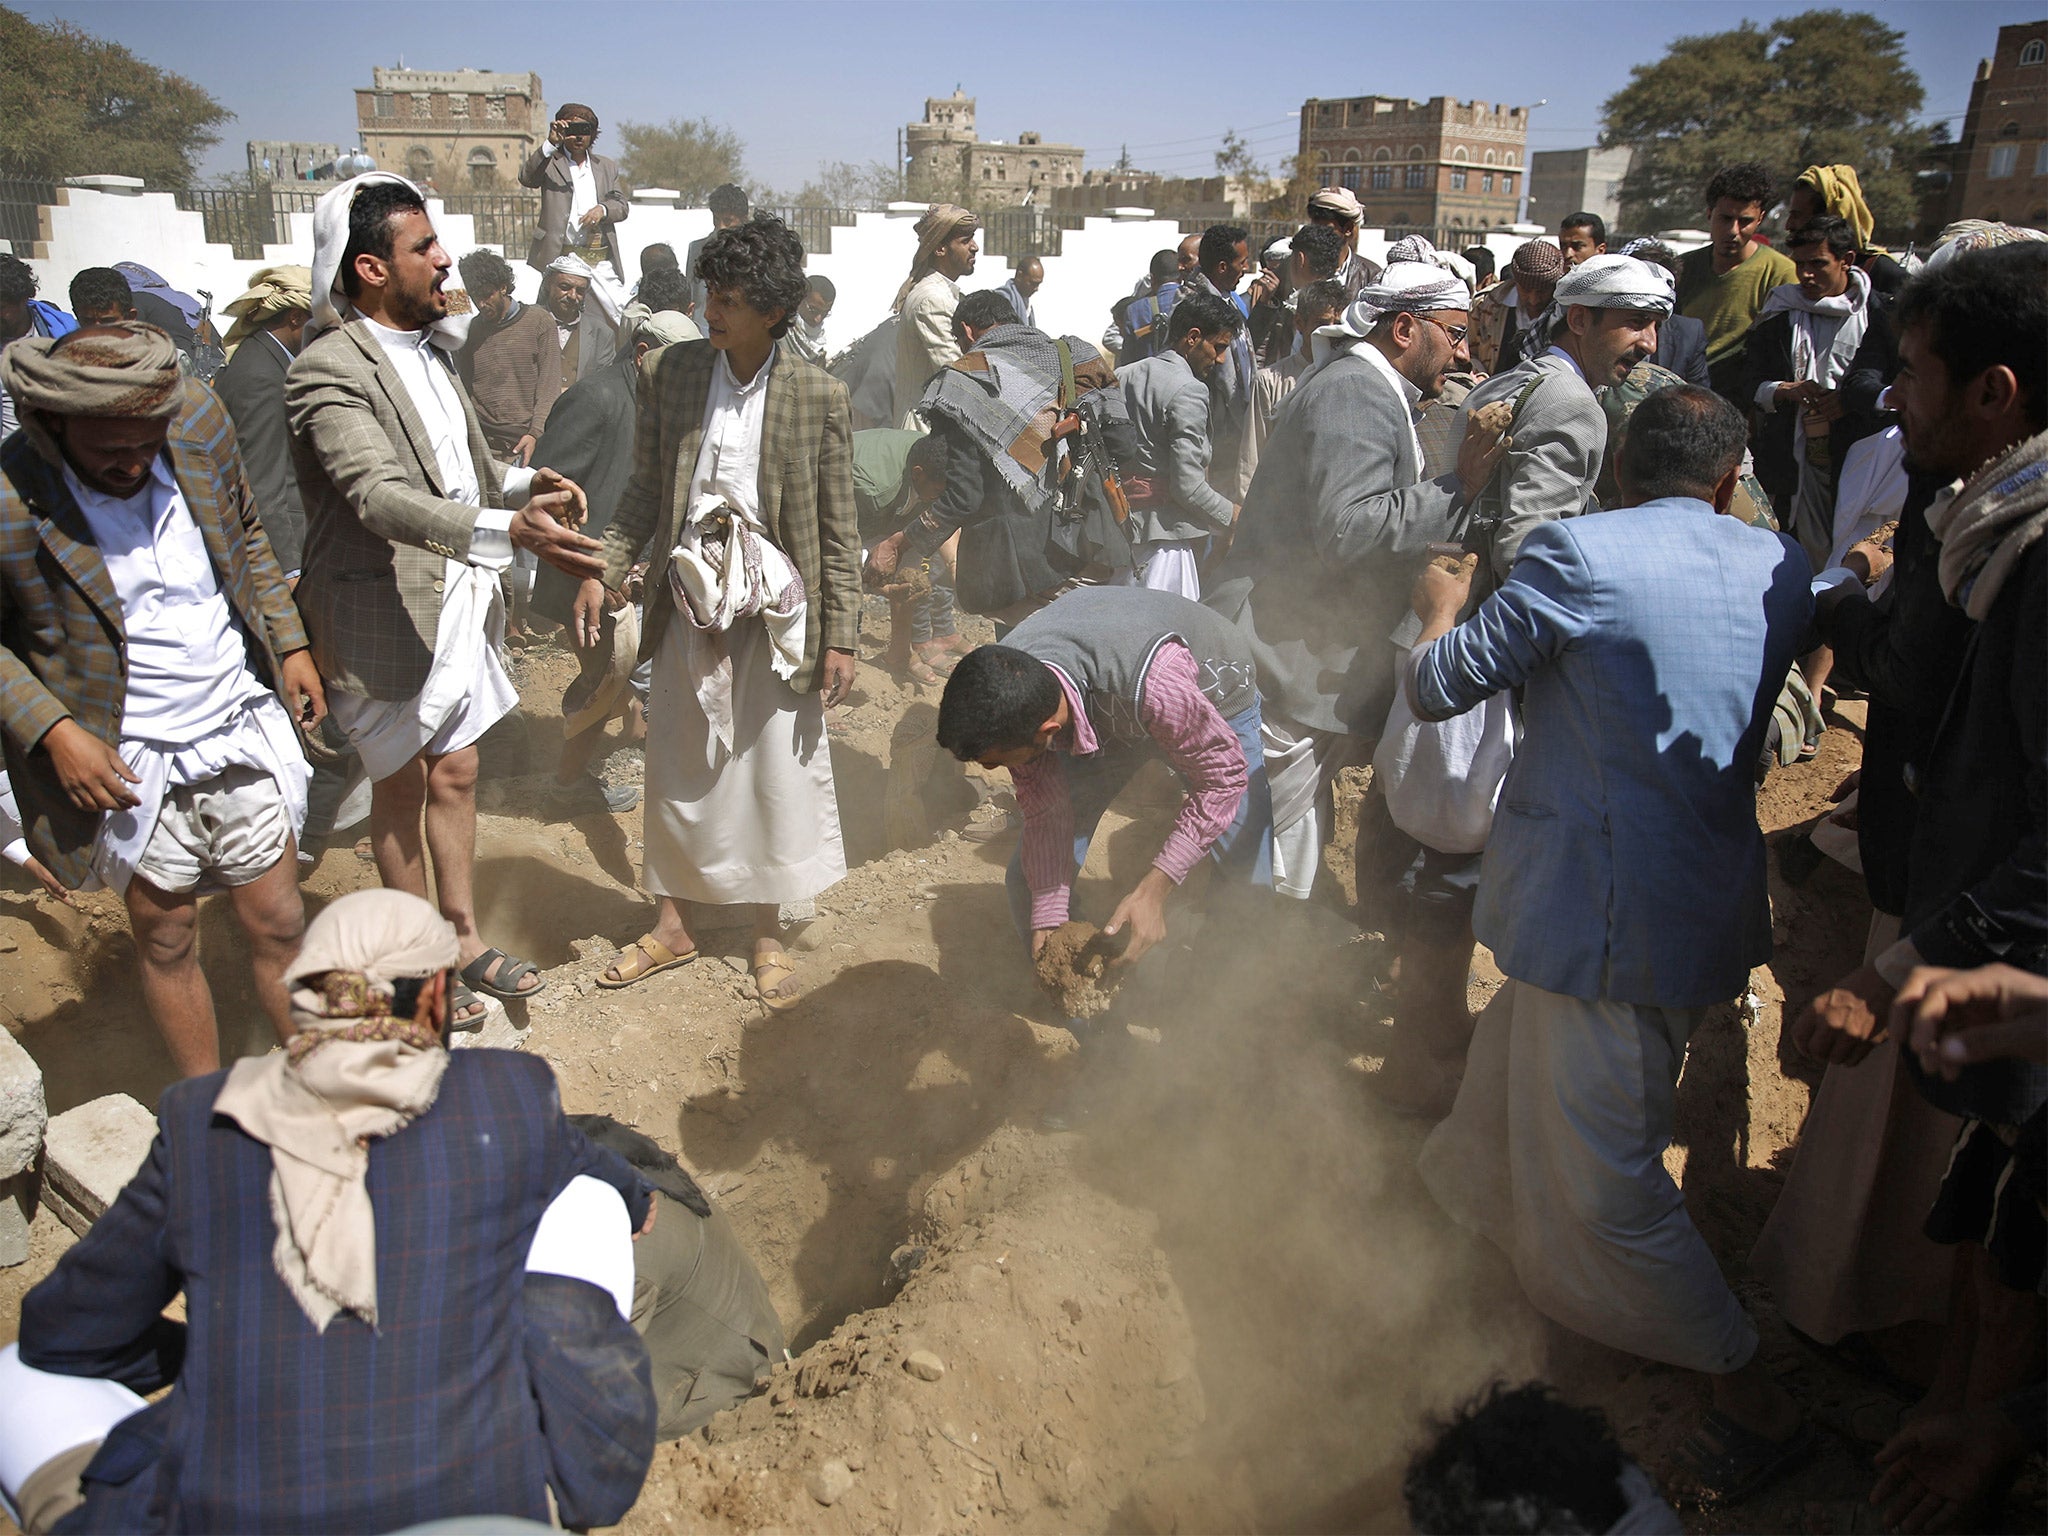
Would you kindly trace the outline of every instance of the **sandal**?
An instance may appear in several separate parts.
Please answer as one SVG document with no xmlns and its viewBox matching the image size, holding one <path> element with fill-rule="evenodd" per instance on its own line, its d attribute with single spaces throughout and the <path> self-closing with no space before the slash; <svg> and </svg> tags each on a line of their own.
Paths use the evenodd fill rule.
<svg viewBox="0 0 2048 1536">
<path fill-rule="evenodd" d="M 1709 1411 L 1678 1452 L 1691 1475 L 1683 1494 L 1685 1501 L 1703 1509 L 1732 1507 L 1811 1458 L 1819 1441 L 1812 1423 L 1804 1419 L 1789 1438 L 1777 1442 L 1744 1427 L 1717 1409 Z"/>
<path fill-rule="evenodd" d="M 547 983 L 544 977 L 534 988 L 521 990 L 518 984 L 528 975 L 539 976 L 539 967 L 528 961 L 517 959 L 496 948 L 488 948 L 459 971 L 460 978 L 471 987 L 501 1000 L 518 1001 L 530 999 L 546 989 Z M 495 963 L 498 967 L 497 980 L 491 980 L 487 974 Z"/>
<path fill-rule="evenodd" d="M 940 685 L 944 680 L 944 675 L 920 658 L 913 657 L 904 670 L 907 677 L 914 683 L 927 687 Z"/>
<path fill-rule="evenodd" d="M 449 1010 L 448 1030 L 452 1033 L 476 1033 L 482 1031 L 489 1020 L 489 1007 L 459 979 L 452 984 L 447 1001 Z M 470 1009 L 478 1010 L 473 1016 L 463 1017 Z"/>
<path fill-rule="evenodd" d="M 757 958 L 753 965 L 753 976 L 760 999 L 770 1012 L 785 1012 L 794 1007 L 801 1001 L 801 992 L 784 992 L 783 985 L 797 975 L 794 966 L 789 963 L 787 952 L 779 950 L 771 955 Z"/>
<path fill-rule="evenodd" d="M 606 989 L 622 989 L 663 971 L 686 965 L 698 958 L 699 951 L 694 947 L 679 956 L 648 933 L 628 946 L 609 969 L 617 973 L 616 977 L 600 975 L 595 983 Z M 634 966 L 629 974 L 625 967 L 630 963 Z M 638 960 L 629 960 L 637 952 Z"/>
</svg>

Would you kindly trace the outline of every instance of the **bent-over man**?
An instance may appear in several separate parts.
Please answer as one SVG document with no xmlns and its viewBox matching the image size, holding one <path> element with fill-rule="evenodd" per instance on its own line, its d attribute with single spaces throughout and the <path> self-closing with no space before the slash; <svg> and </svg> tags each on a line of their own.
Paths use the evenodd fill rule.
<svg viewBox="0 0 2048 1536">
<path fill-rule="evenodd" d="M 215 1069 L 221 1053 L 212 998 L 195 953 L 198 895 L 225 888 L 247 938 L 256 991 L 282 1040 L 291 1034 L 282 976 L 304 927 L 296 863 L 309 775 L 292 716 L 312 725 L 325 713 L 324 691 L 283 575 L 264 535 L 227 416 L 210 390 L 181 376 L 174 344 L 156 327 L 134 322 L 15 342 L 0 358 L 0 373 L 24 423 L 0 451 L 0 738 L 30 849 L 70 889 L 95 879 L 123 896 L 133 928 L 144 999 L 182 1077 Z"/>
<path fill-rule="evenodd" d="M 1174 594 L 1145 589 L 1086 588 L 1066 594 L 1019 624 L 1001 644 L 979 647 L 964 657 L 947 683 L 938 718 L 938 744 L 961 761 L 1010 770 L 1024 822 L 1022 843 L 1008 866 L 1007 882 L 1013 917 L 1036 957 L 1050 932 L 1068 919 L 1073 886 L 1102 815 L 1144 764 L 1162 756 L 1187 788 L 1181 810 L 1151 868 L 1118 904 L 1104 932 L 1132 931 L 1124 962 L 1133 964 L 1165 936 L 1167 897 L 1206 856 L 1235 885 L 1271 887 L 1271 807 L 1260 740 L 1258 691 L 1250 650 L 1236 629 L 1211 611 Z"/>
</svg>

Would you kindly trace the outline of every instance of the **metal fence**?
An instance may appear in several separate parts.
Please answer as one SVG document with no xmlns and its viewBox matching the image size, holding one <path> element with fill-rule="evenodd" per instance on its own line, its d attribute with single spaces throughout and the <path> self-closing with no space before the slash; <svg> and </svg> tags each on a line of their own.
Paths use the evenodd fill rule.
<svg viewBox="0 0 2048 1536">
<path fill-rule="evenodd" d="M 1035 206 L 991 210 L 981 215 L 980 243 L 986 252 L 1016 260 L 1028 256 L 1057 256 L 1062 252 L 1064 232 L 1081 228 L 1089 215 L 1085 211 L 1071 210 L 1057 211 Z"/>
<path fill-rule="evenodd" d="M 41 238 L 41 208 L 55 202 L 57 183 L 43 180 L 0 178 L 0 240 L 6 240 L 18 255 L 24 254 L 29 246 Z"/>
<path fill-rule="evenodd" d="M 832 250 L 832 233 L 835 226 L 850 227 L 855 223 L 856 209 L 836 207 L 788 205 L 759 205 L 758 211 L 774 215 L 793 228 L 808 254 L 830 254 Z"/>
</svg>

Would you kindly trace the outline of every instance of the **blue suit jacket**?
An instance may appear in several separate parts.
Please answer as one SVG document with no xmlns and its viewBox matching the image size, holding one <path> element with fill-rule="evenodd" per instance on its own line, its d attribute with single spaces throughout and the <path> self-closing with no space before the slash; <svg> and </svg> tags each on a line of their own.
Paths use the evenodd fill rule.
<svg viewBox="0 0 2048 1536">
<path fill-rule="evenodd" d="M 1504 689 L 1522 688 L 1522 736 L 1501 793 L 1475 906 L 1475 929 L 1506 975 L 1559 994 L 1665 1007 L 1702 1007 L 1733 997 L 1771 950 L 1764 844 L 1755 819 L 1753 771 L 1772 708 L 1810 619 L 1809 566 L 1795 541 L 1716 514 L 1705 502 L 1677 498 L 1541 525 L 1526 536 L 1508 580 L 1471 618 L 1429 646 L 1415 672 L 1415 696 L 1424 718 L 1445 719 Z"/>
<path fill-rule="evenodd" d="M 621 1190 L 638 1230 L 649 1193 L 622 1158 L 594 1146 L 564 1120 L 549 1066 L 517 1052 L 455 1051 L 431 1111 L 402 1131 L 369 1144 L 368 1188 L 376 1215 L 379 1327 L 343 1313 L 317 1334 L 273 1269 L 269 1149 L 211 1110 L 225 1074 L 188 1080 L 165 1091 L 149 1159 L 105 1215 L 21 1304 L 21 1360 L 54 1373 L 112 1378 L 146 1393 L 175 1381 L 171 1393 L 117 1425 L 86 1472 L 87 1501 L 60 1530 L 381 1532 L 441 1517 L 489 1512 L 548 1522 L 545 1488 L 554 1486 L 566 1524 L 613 1524 L 633 1503 L 653 1452 L 654 1408 L 646 1351 L 607 1294 L 576 1279 L 525 1275 L 525 1258 L 542 1211 L 575 1174 L 588 1173 Z M 161 1309 L 183 1290 L 189 1323 L 166 1323 Z"/>
</svg>

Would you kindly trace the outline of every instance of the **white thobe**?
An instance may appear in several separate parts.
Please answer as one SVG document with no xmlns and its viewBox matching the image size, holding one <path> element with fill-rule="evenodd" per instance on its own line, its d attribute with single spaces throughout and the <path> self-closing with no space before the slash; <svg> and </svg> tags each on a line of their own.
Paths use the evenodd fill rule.
<svg viewBox="0 0 2048 1536">
<path fill-rule="evenodd" d="M 467 561 L 448 559 L 433 658 L 422 693 L 407 701 L 378 700 L 338 689 L 329 690 L 330 713 L 358 751 L 373 782 L 390 777 L 421 753 L 438 757 L 471 745 L 518 704 L 518 696 L 499 654 L 506 619 L 496 574 L 511 563 L 510 509 L 480 507 L 480 482 L 468 448 L 466 418 L 451 370 L 426 331 L 401 331 L 366 321 L 399 376 L 433 446 L 445 496 L 450 500 L 478 507 Z M 506 472 L 507 497 L 519 495 L 512 470 Z"/>
<path fill-rule="evenodd" d="M 780 903 L 812 897 L 845 876 L 845 861 L 821 699 L 815 692 L 798 694 L 776 675 L 773 640 L 761 616 L 742 618 L 716 638 L 695 631 L 684 611 L 671 612 L 655 652 L 649 708 L 645 887 L 656 894 L 705 904 Z M 708 394 L 702 442 L 685 503 L 693 509 L 722 499 L 736 517 L 765 535 L 759 496 L 760 454 L 768 384 L 776 359 L 771 359 L 743 386 L 720 353 Z M 708 671 L 707 654 L 721 645 L 730 664 L 729 719 L 716 723 L 705 713 L 697 681 Z"/>
<path fill-rule="evenodd" d="M 296 834 L 303 828 L 310 773 L 289 716 L 275 695 L 248 666 L 245 636 L 216 578 L 202 534 L 163 456 L 157 457 L 148 483 L 127 499 L 89 488 L 66 467 L 64 479 L 93 536 L 121 606 L 127 674 L 119 753 L 138 778 L 135 806 L 105 813 L 92 853 L 93 874 L 109 888 L 124 893 L 155 828 L 168 789 L 201 783 L 239 765 L 266 772 L 278 783 Z"/>
</svg>

